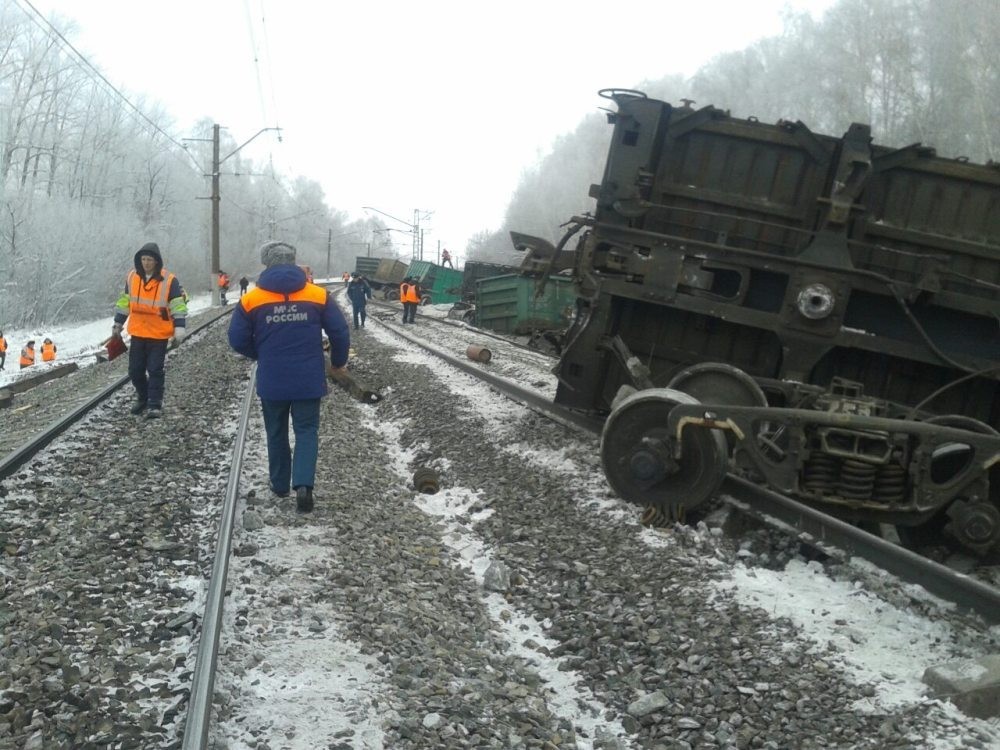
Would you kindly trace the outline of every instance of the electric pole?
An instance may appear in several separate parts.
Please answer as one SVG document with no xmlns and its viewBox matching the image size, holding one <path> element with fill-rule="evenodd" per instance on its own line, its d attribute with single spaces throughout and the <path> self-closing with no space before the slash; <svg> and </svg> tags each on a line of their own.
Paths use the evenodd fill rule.
<svg viewBox="0 0 1000 750">
<path fill-rule="evenodd" d="M 217 307 L 220 303 L 220 291 L 218 282 L 220 267 L 220 162 L 219 154 L 220 150 L 220 128 L 219 124 L 213 124 L 213 154 L 211 175 L 212 179 L 212 191 L 211 195 L 212 209 L 211 248 L 211 275 L 212 305 Z"/>
<path fill-rule="evenodd" d="M 331 262 L 332 240 L 332 227 L 328 231 L 327 257 L 326 270 L 326 277 L 327 279 L 331 278 Z"/>
</svg>

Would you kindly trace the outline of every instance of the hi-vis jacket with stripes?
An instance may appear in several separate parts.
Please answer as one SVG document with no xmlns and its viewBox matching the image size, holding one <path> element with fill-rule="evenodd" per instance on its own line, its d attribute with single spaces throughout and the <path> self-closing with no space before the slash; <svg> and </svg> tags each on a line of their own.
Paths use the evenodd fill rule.
<svg viewBox="0 0 1000 750">
<path fill-rule="evenodd" d="M 150 244 L 146 245 L 134 255 L 134 268 L 127 276 L 124 292 L 116 303 L 114 322 L 123 325 L 128 318 L 128 333 L 134 337 L 165 340 L 173 337 L 175 327 L 186 327 L 187 307 L 180 283 L 173 274 L 165 272 L 159 250 Z M 140 258 L 141 255 L 152 255 L 157 262 L 149 279 L 145 277 Z"/>
</svg>

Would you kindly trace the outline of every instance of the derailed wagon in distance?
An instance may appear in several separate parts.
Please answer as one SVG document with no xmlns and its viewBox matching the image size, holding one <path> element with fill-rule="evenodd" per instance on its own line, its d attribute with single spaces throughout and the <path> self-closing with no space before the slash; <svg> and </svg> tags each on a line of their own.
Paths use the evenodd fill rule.
<svg viewBox="0 0 1000 750">
<path fill-rule="evenodd" d="M 698 507 L 715 494 L 727 470 L 739 472 L 851 522 L 896 525 L 904 541 L 946 535 L 969 551 L 986 555 L 1000 544 L 1000 167 L 942 158 L 920 144 L 896 149 L 873 145 L 868 126 L 855 124 L 840 138 L 813 133 L 801 122 L 766 123 L 736 118 L 714 107 L 675 107 L 632 90 L 601 91 L 618 106 L 607 118 L 615 128 L 601 185 L 592 186 L 595 214 L 575 217 L 559 246 L 516 234 L 514 245 L 571 267 L 577 290 L 576 315 L 559 362 L 557 403 L 606 418 L 600 454 L 609 483 L 626 500 L 675 516 Z"/>
</svg>

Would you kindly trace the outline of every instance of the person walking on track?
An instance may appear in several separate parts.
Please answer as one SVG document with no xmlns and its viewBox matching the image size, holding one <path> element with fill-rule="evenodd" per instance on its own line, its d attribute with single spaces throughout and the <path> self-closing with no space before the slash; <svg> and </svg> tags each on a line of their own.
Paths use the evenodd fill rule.
<svg viewBox="0 0 1000 750">
<path fill-rule="evenodd" d="M 403 312 L 402 323 L 415 323 L 416 310 L 420 301 L 420 290 L 419 285 L 412 277 L 406 276 L 400 286 L 400 300 L 403 306 Z"/>
<path fill-rule="evenodd" d="M 2 331 L 0 331 L 0 370 L 4 369 L 6 357 L 6 353 L 8 348 L 8 344 L 6 339 L 4 336 Z"/>
<path fill-rule="evenodd" d="M 249 281 L 245 275 L 239 279 L 240 294 L 241 298 L 247 291 L 249 285 Z"/>
<path fill-rule="evenodd" d="M 136 400 L 130 412 L 137 415 L 144 412 L 148 419 L 161 417 L 165 385 L 165 361 L 168 344 L 172 338 L 178 345 L 186 335 L 186 318 L 188 312 L 181 285 L 175 276 L 165 270 L 158 245 L 148 241 L 134 255 L 134 269 L 127 274 L 124 292 L 116 303 L 112 336 L 119 336 L 126 322 L 131 339 L 129 351 L 129 376 L 136 392 Z"/>
<path fill-rule="evenodd" d="M 220 292 L 220 302 L 222 306 L 227 306 L 227 299 L 226 295 L 229 289 L 230 281 L 229 275 L 224 271 L 220 269 L 218 279 L 218 285 Z"/>
<path fill-rule="evenodd" d="M 329 339 L 330 363 L 335 371 L 346 372 L 350 339 L 348 324 L 338 306 L 323 287 L 308 282 L 305 271 L 295 264 L 295 247 L 282 241 L 271 241 L 262 246 L 259 257 L 267 269 L 259 276 L 255 288 L 242 297 L 233 314 L 228 333 L 229 343 L 233 350 L 258 362 L 257 386 L 267 439 L 269 477 L 271 490 L 280 497 L 288 496 L 290 488 L 295 489 L 298 512 L 310 512 L 314 505 L 313 493 L 317 458 L 321 399 L 328 391 L 322 336 L 324 331 Z M 289 416 L 295 433 L 294 457 L 289 444 Z"/>
<path fill-rule="evenodd" d="M 358 331 L 360 319 L 360 326 L 363 327 L 366 320 L 366 300 L 372 298 L 372 291 L 370 286 L 367 281 L 356 272 L 352 276 L 351 280 L 347 288 L 347 295 L 351 303 L 353 311 L 353 321 L 354 329 Z"/>
</svg>

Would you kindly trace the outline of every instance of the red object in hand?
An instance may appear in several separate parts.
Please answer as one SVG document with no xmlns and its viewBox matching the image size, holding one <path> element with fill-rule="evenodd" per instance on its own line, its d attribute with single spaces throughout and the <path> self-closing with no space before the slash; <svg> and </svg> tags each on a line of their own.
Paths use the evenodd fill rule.
<svg viewBox="0 0 1000 750">
<path fill-rule="evenodd" d="M 106 346 L 108 354 L 109 361 L 114 359 L 127 351 L 127 346 L 124 342 L 121 336 L 112 336 L 108 341 Z"/>
</svg>

